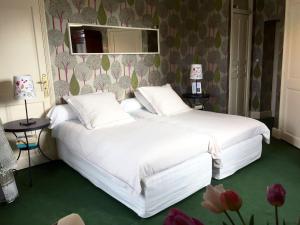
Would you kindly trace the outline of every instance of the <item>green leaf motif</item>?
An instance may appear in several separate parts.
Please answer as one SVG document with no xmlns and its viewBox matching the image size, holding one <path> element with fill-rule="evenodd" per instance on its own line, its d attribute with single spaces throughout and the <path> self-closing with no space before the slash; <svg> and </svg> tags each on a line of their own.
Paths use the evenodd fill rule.
<svg viewBox="0 0 300 225">
<path fill-rule="evenodd" d="M 175 80 L 176 84 L 180 85 L 181 83 L 181 77 L 182 79 L 181 74 L 181 73 L 179 69 L 177 69 L 176 74 Z"/>
<path fill-rule="evenodd" d="M 153 21 L 152 22 L 154 27 L 158 27 L 160 23 L 160 19 L 158 13 L 156 12 L 153 18 Z"/>
<path fill-rule="evenodd" d="M 257 63 L 254 70 L 254 76 L 255 78 L 259 78 L 261 75 L 261 71 L 258 63 Z"/>
<path fill-rule="evenodd" d="M 105 25 L 107 22 L 107 16 L 104 8 L 103 3 L 101 3 L 98 10 L 98 14 L 97 16 L 98 20 L 101 25 Z"/>
<path fill-rule="evenodd" d="M 215 41 L 215 46 L 216 48 L 220 48 L 222 43 L 222 39 L 219 30 L 216 34 Z"/>
<path fill-rule="evenodd" d="M 70 48 L 69 45 L 69 38 L 67 26 L 66 27 L 64 35 L 64 42 L 67 47 Z"/>
<path fill-rule="evenodd" d="M 195 64 L 199 64 L 200 63 L 200 59 L 199 55 L 194 55 L 193 62 Z"/>
<path fill-rule="evenodd" d="M 260 102 L 259 104 L 259 99 L 257 95 L 256 95 L 253 100 L 252 102 L 252 106 L 254 110 L 258 110 L 259 106 Z"/>
<path fill-rule="evenodd" d="M 214 82 L 218 83 L 220 81 L 221 77 L 220 70 L 218 69 L 216 69 L 214 76 Z"/>
<path fill-rule="evenodd" d="M 262 32 L 260 29 L 256 34 L 255 39 L 255 44 L 257 45 L 261 45 L 263 41 L 263 37 Z"/>
<path fill-rule="evenodd" d="M 174 42 L 175 47 L 178 49 L 180 49 L 181 45 L 181 41 L 179 31 L 176 35 Z"/>
<path fill-rule="evenodd" d="M 127 3 L 131 6 L 133 6 L 135 1 L 133 0 L 127 0 Z"/>
<path fill-rule="evenodd" d="M 138 78 L 136 74 L 135 70 L 134 70 L 131 77 L 131 85 L 134 91 L 135 89 L 136 91 L 136 89 L 138 86 Z"/>
<path fill-rule="evenodd" d="M 174 9 L 178 12 L 180 10 L 181 6 L 181 0 L 174 0 L 174 4 L 173 2 L 174 6 Z"/>
<path fill-rule="evenodd" d="M 158 53 L 156 56 L 155 54 L 154 61 L 154 66 L 157 68 L 159 68 L 160 64 L 160 56 Z"/>
<path fill-rule="evenodd" d="M 80 86 L 78 80 L 77 80 L 75 75 L 73 73 L 70 83 L 70 93 L 73 95 L 78 95 L 80 91 Z"/>
<path fill-rule="evenodd" d="M 260 0 L 261 1 L 257 1 L 256 4 L 256 8 L 258 11 L 262 11 L 264 8 L 264 1 Z"/>
<path fill-rule="evenodd" d="M 214 0 L 214 7 L 216 11 L 220 11 L 222 8 L 222 0 Z"/>
<path fill-rule="evenodd" d="M 110 68 L 110 61 L 108 56 L 107 55 L 103 55 L 101 64 L 103 69 L 107 72 Z"/>
<path fill-rule="evenodd" d="M 213 111 L 216 112 L 220 112 L 220 106 L 218 105 L 213 105 Z"/>
</svg>

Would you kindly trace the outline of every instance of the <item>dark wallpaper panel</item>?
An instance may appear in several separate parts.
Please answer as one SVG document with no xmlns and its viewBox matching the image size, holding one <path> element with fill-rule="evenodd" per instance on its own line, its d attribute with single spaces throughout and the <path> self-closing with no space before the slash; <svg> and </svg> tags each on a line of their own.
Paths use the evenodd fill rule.
<svg viewBox="0 0 300 225">
<path fill-rule="evenodd" d="M 279 95 L 281 75 L 281 66 L 283 46 L 284 17 L 285 9 L 285 0 L 255 0 L 254 22 L 253 33 L 254 36 L 252 60 L 252 70 L 251 93 L 251 111 L 264 111 L 269 106 L 261 108 L 261 99 L 270 97 L 269 96 L 268 90 L 273 87 L 266 88 L 262 88 L 262 73 L 263 51 L 264 29 L 264 25 L 265 21 L 274 20 L 274 19 L 279 20 L 280 32 L 279 49 L 279 64 L 277 69 L 278 71 L 278 83 L 277 94 L 278 92 L 277 101 L 277 106 L 279 103 Z M 272 82 L 268 82 L 267 86 L 268 85 L 272 85 Z M 277 116 L 278 114 L 278 105 L 277 107 Z"/>
<path fill-rule="evenodd" d="M 229 0 L 130 0 L 45 0 L 48 31 L 55 91 L 57 103 L 63 95 L 75 95 L 99 91 L 114 91 L 119 99 L 126 98 L 136 87 L 148 85 L 159 85 L 169 82 L 179 92 L 186 92 L 190 86 L 189 71 L 191 63 L 203 63 L 204 73 L 203 89 L 211 94 L 207 109 L 223 112 L 227 111 L 227 75 L 228 65 L 227 61 L 228 47 Z M 70 56 L 68 45 L 68 37 L 65 31 L 67 22 L 101 24 L 142 27 L 158 27 L 160 31 L 160 41 L 161 51 L 160 55 L 124 55 L 82 56 Z"/>
</svg>

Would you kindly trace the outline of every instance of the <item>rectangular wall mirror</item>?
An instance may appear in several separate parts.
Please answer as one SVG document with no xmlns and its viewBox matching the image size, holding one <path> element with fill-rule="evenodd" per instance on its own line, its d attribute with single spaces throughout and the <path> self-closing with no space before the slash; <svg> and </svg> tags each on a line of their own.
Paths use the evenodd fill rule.
<svg viewBox="0 0 300 225">
<path fill-rule="evenodd" d="M 159 29 L 141 28 L 128 27 L 108 26 L 98 25 L 82 24 L 68 23 L 68 28 L 69 38 L 71 49 L 71 54 L 77 55 L 96 54 L 159 54 Z"/>
</svg>

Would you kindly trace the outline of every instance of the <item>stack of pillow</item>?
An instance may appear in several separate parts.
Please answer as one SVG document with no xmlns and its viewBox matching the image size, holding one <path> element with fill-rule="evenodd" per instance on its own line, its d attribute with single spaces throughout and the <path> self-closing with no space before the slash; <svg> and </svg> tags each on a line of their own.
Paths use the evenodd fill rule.
<svg viewBox="0 0 300 225">
<path fill-rule="evenodd" d="M 75 96 L 69 96 L 64 98 L 68 105 L 60 105 L 53 107 L 47 115 L 51 122 L 50 129 L 65 121 L 77 119 L 88 129 L 102 128 L 112 126 L 133 122 L 134 118 L 129 113 L 144 107 L 152 113 L 164 116 L 169 116 L 189 111 L 191 108 L 185 104 L 172 88 L 169 84 L 163 86 L 141 87 L 136 90 L 135 93 L 136 98 L 128 99 L 121 102 L 121 104 L 117 101 L 114 94 L 109 92 L 100 93 L 98 92 L 90 94 Z"/>
</svg>

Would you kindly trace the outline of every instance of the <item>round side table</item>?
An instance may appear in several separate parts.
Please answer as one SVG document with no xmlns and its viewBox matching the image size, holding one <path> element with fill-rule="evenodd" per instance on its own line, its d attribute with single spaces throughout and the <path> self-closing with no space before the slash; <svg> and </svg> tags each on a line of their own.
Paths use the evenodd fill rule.
<svg viewBox="0 0 300 225">
<path fill-rule="evenodd" d="M 30 151 L 33 149 L 38 149 L 43 156 L 50 161 L 51 160 L 42 150 L 40 146 L 40 138 L 42 131 L 50 125 L 50 120 L 45 118 L 34 118 L 30 120 L 34 123 L 29 125 L 24 125 L 25 122 L 26 124 L 26 119 L 12 121 L 5 124 L 3 126 L 5 132 L 13 133 L 17 139 L 17 137 L 18 137 L 16 133 L 24 133 L 26 143 L 25 147 L 19 148 L 19 153 L 17 159 L 17 161 L 20 157 L 22 151 L 27 151 L 28 153 L 28 162 L 29 168 L 28 166 L 29 180 L 29 185 L 32 186 L 31 165 Z M 40 130 L 38 136 L 37 143 L 34 145 L 29 145 L 27 132 L 34 131 L 38 131 L 36 130 Z"/>
<path fill-rule="evenodd" d="M 190 93 L 186 93 L 182 95 L 183 100 L 184 99 L 187 99 L 188 102 L 191 107 L 194 107 L 196 105 L 197 101 L 201 103 L 203 106 L 203 110 L 204 108 L 205 103 L 209 100 L 210 95 L 208 94 L 196 94 Z"/>
</svg>

